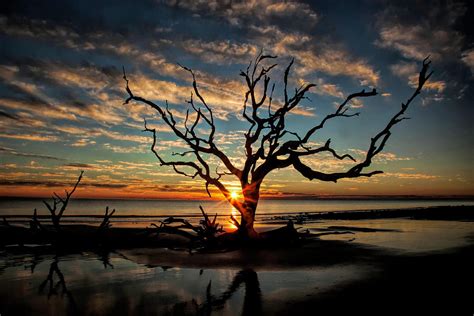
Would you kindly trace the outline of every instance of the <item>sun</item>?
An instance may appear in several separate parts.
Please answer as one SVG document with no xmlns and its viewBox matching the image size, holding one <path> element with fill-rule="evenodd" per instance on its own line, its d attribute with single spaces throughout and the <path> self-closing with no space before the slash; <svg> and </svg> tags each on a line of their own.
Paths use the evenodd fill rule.
<svg viewBox="0 0 474 316">
<path fill-rule="evenodd" d="M 239 197 L 239 193 L 236 191 L 232 191 L 230 194 L 231 199 L 237 199 Z"/>
</svg>

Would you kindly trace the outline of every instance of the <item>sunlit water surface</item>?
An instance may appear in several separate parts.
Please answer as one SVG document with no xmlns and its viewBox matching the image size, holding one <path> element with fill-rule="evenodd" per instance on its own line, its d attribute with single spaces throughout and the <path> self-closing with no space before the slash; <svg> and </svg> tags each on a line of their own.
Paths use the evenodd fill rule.
<svg viewBox="0 0 474 316">
<path fill-rule="evenodd" d="M 345 220 L 325 221 L 303 225 L 314 232 L 319 228 L 325 228 L 338 227 L 340 232 L 346 226 L 349 234 L 331 235 L 320 236 L 321 239 L 340 240 L 344 240 L 366 245 L 382 247 L 407 252 L 419 252 L 443 250 L 450 248 L 466 245 L 472 241 L 472 237 L 474 233 L 474 222 L 427 220 L 387 219 L 380 219 L 376 220 L 359 220 L 355 221 Z M 374 231 L 351 231 L 351 227 L 374 229 Z"/>
<path fill-rule="evenodd" d="M 112 200 L 72 199 L 68 206 L 67 215 L 89 214 L 96 215 L 103 215 L 106 206 L 117 210 L 116 215 L 138 215 L 147 216 L 186 215 L 191 214 L 200 215 L 199 205 L 203 206 L 207 213 L 228 215 L 233 208 L 225 201 L 166 200 Z M 332 200 L 260 200 L 257 213 L 259 215 L 279 213 L 306 212 L 345 211 L 354 210 L 394 209 L 405 208 L 439 206 L 474 205 L 474 200 L 367 200 L 336 199 Z M 0 200 L 0 215 L 32 215 L 33 209 L 37 208 L 40 216 L 49 214 L 41 199 L 4 198 Z"/>
</svg>

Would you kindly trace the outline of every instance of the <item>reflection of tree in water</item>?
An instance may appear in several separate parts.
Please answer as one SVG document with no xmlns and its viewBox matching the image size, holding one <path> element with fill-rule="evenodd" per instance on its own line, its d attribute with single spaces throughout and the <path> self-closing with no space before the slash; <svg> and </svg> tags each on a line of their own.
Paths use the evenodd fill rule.
<svg viewBox="0 0 474 316">
<path fill-rule="evenodd" d="M 30 269 L 33 275 L 35 269 L 37 265 L 43 261 L 44 259 L 42 255 L 36 252 L 33 253 L 26 255 L 22 255 L 8 254 L 5 256 L 1 256 L 2 260 L 0 262 L 0 275 L 4 273 L 7 268 L 17 267 L 24 266 L 25 269 Z"/>
<path fill-rule="evenodd" d="M 226 291 L 217 297 L 211 294 L 211 288 L 212 284 L 210 280 L 206 290 L 206 301 L 199 305 L 193 298 L 193 304 L 195 305 L 198 315 L 210 315 L 213 310 L 218 310 L 223 308 L 225 304 L 244 283 L 245 287 L 245 293 L 242 310 L 242 315 L 257 315 L 261 314 L 262 308 L 261 294 L 257 272 L 251 269 L 244 269 L 237 273 Z"/>
<path fill-rule="evenodd" d="M 68 290 L 64 276 L 58 265 L 59 261 L 58 256 L 55 256 L 53 261 L 50 265 L 49 272 L 45 280 L 40 284 L 39 289 L 40 294 L 44 293 L 45 288 L 49 289 L 47 295 L 48 299 L 52 296 L 60 295 L 60 297 L 66 296 L 71 306 L 72 312 L 77 312 L 76 304 L 72 295 L 70 291 Z M 57 282 L 54 281 L 57 277 Z"/>
<path fill-rule="evenodd" d="M 179 299 L 179 295 L 175 298 L 173 291 L 167 291 L 165 297 L 173 297 L 173 300 L 163 304 L 156 305 L 156 297 L 143 294 L 139 296 L 132 295 L 126 291 L 122 291 L 122 287 L 112 287 L 113 292 L 110 298 L 113 302 L 107 309 L 107 313 L 116 314 L 122 314 L 127 311 L 136 314 L 186 314 L 209 315 L 217 311 L 222 311 L 239 290 L 243 288 L 244 294 L 241 311 L 241 315 L 257 315 L 262 313 L 262 297 L 257 273 L 250 269 L 245 269 L 236 273 L 226 290 L 221 293 L 212 293 L 212 285 L 210 281 L 205 290 L 204 300 L 199 303 L 193 299 L 174 304 Z M 13 259 L 5 263 L 6 267 L 23 265 L 25 269 L 31 270 L 32 275 L 41 273 L 37 294 L 45 297 L 44 301 L 40 300 L 35 308 L 42 311 L 58 310 L 61 314 L 70 315 L 80 314 L 90 309 L 84 303 L 88 304 L 93 292 L 81 290 L 81 287 L 77 287 L 77 292 L 73 291 L 68 287 L 71 283 L 64 265 L 64 257 L 68 254 L 55 252 L 49 254 L 37 253 Z M 95 250 L 96 257 L 102 264 L 105 269 L 113 268 L 113 258 L 117 256 L 125 260 L 131 260 L 119 252 L 103 250 L 103 251 Z M 169 270 L 170 266 L 162 266 L 163 271 Z M 204 270 L 195 271 L 203 276 Z M 47 270 L 39 269 L 40 265 Z M 47 297 L 47 305 L 45 305 Z"/>
<path fill-rule="evenodd" d="M 114 265 L 110 263 L 110 256 L 111 252 L 109 251 L 105 251 L 101 250 L 96 252 L 97 258 L 97 259 L 101 261 L 104 267 L 104 269 L 107 269 L 107 267 L 114 269 Z"/>
<path fill-rule="evenodd" d="M 46 294 L 49 300 L 52 296 L 66 297 L 68 301 L 70 309 L 70 313 L 77 314 L 78 311 L 76 303 L 72 294 L 67 287 L 66 281 L 64 275 L 61 270 L 59 266 L 59 255 L 56 255 L 50 265 L 48 274 L 45 280 L 40 284 L 39 289 L 39 293 L 42 294 L 47 290 Z M 113 266 L 110 262 L 110 251 L 97 251 L 97 257 L 102 263 L 105 269 L 110 266 L 113 270 Z M 30 268 L 32 273 L 34 273 L 35 268 L 38 263 L 41 262 L 40 257 L 35 256 L 32 260 Z"/>
<path fill-rule="evenodd" d="M 37 265 L 43 261 L 44 259 L 40 254 L 36 253 L 34 253 L 29 261 L 30 265 L 29 266 L 25 266 L 25 268 L 29 267 L 31 274 L 33 274 Z"/>
</svg>

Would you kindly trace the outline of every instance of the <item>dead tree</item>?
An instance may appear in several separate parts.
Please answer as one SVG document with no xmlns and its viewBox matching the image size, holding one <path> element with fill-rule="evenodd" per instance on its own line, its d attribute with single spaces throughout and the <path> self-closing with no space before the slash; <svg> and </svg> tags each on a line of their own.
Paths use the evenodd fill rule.
<svg viewBox="0 0 474 316">
<path fill-rule="evenodd" d="M 113 209 L 109 214 L 109 208 L 107 205 L 103 219 L 101 223 L 98 228 L 98 232 L 104 232 L 109 229 L 112 225 L 110 222 L 110 218 L 112 217 L 115 212 L 115 209 Z"/>
<path fill-rule="evenodd" d="M 53 191 L 52 201 L 53 202 L 49 203 L 43 199 L 43 202 L 49 211 L 51 215 L 51 220 L 57 233 L 61 231 L 60 223 L 61 217 L 62 219 L 63 214 L 67 207 L 70 199 L 73 194 L 76 190 L 82 178 L 84 172 L 82 170 L 72 190 L 70 191 L 65 190 L 65 195 L 66 196 L 62 197 Z M 39 228 L 44 229 L 44 228 L 39 221 L 37 217 L 36 209 L 35 208 L 33 218 L 33 223 Z"/>
<path fill-rule="evenodd" d="M 419 77 L 418 85 L 406 102 L 401 104 L 400 110 L 392 116 L 385 127 L 371 139 L 364 159 L 358 163 L 350 154 L 340 154 L 332 147 L 330 138 L 322 146 L 311 148 L 308 144 L 311 138 L 331 120 L 338 118 L 347 118 L 359 116 L 359 112 L 349 113 L 349 103 L 352 99 L 371 97 L 377 95 L 376 89 L 369 91 L 364 90 L 351 94 L 330 114 L 325 117 L 316 125 L 301 134 L 288 130 L 286 126 L 287 114 L 296 108 L 315 84 L 304 84 L 298 87 L 291 93 L 287 83 L 294 60 L 285 68 L 283 80 L 282 105 L 276 108 L 272 107 L 275 84 L 270 85 L 270 71 L 278 65 L 265 63 L 273 60 L 277 57 L 260 53 L 240 75 L 244 78 L 247 90 L 244 97 L 242 117 L 250 124 L 245 136 L 245 144 L 243 150 L 245 154 L 243 166 L 236 166 L 224 151 L 218 148 L 215 141 L 216 126 L 213 112 L 198 88 L 195 74 L 191 69 L 182 66 L 183 70 L 189 72 L 192 79 L 192 91 L 185 119 L 179 125 L 167 102 L 163 106 L 137 95 L 132 92 L 124 69 L 123 76 L 128 96 L 124 104 L 133 101 L 147 105 L 156 111 L 158 116 L 176 137 L 189 147 L 188 151 L 173 154 L 180 159 L 168 160 L 156 150 L 157 140 L 156 130 L 145 123 L 145 131 L 152 133 L 153 137 L 151 149 L 161 165 L 171 167 L 178 174 L 192 178 L 200 178 L 204 181 L 207 194 L 211 195 L 209 185 L 217 188 L 228 202 L 241 213 L 239 231 L 243 236 L 254 238 L 259 236 L 254 229 L 254 221 L 260 194 L 260 187 L 266 176 L 275 170 L 292 167 L 309 180 L 315 180 L 336 182 L 340 179 L 347 178 L 370 177 L 383 171 L 365 171 L 371 164 L 375 156 L 381 152 L 391 135 L 391 127 L 408 118 L 404 116 L 409 105 L 421 91 L 425 83 L 433 73 L 429 71 L 430 62 L 427 57 L 423 62 Z M 303 157 L 322 153 L 330 154 L 333 158 L 338 160 L 349 159 L 354 162 L 353 166 L 341 172 L 324 172 L 313 169 L 302 161 Z M 222 181 L 222 176 L 233 176 L 240 182 L 242 198 L 233 198 L 231 193 Z M 226 172 L 210 168 L 208 156 L 212 156 L 225 166 Z M 201 130 L 207 126 L 207 135 L 203 136 Z"/>
</svg>

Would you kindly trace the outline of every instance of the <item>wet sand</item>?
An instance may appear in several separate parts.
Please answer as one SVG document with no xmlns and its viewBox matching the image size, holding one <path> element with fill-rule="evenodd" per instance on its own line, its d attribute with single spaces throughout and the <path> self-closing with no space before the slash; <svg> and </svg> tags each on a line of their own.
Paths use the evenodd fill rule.
<svg viewBox="0 0 474 316">
<path fill-rule="evenodd" d="M 355 282 L 347 282 L 317 295 L 311 295 L 283 304 L 275 304 L 271 310 L 267 310 L 268 314 L 283 315 L 293 314 L 298 315 L 311 310 L 322 311 L 326 314 L 405 315 L 472 315 L 474 308 L 473 292 L 472 287 L 474 283 L 474 245 L 464 247 L 431 254 L 401 255 L 387 257 L 380 261 L 372 257 L 368 258 L 374 268 L 372 272 L 364 278 Z"/>
</svg>

